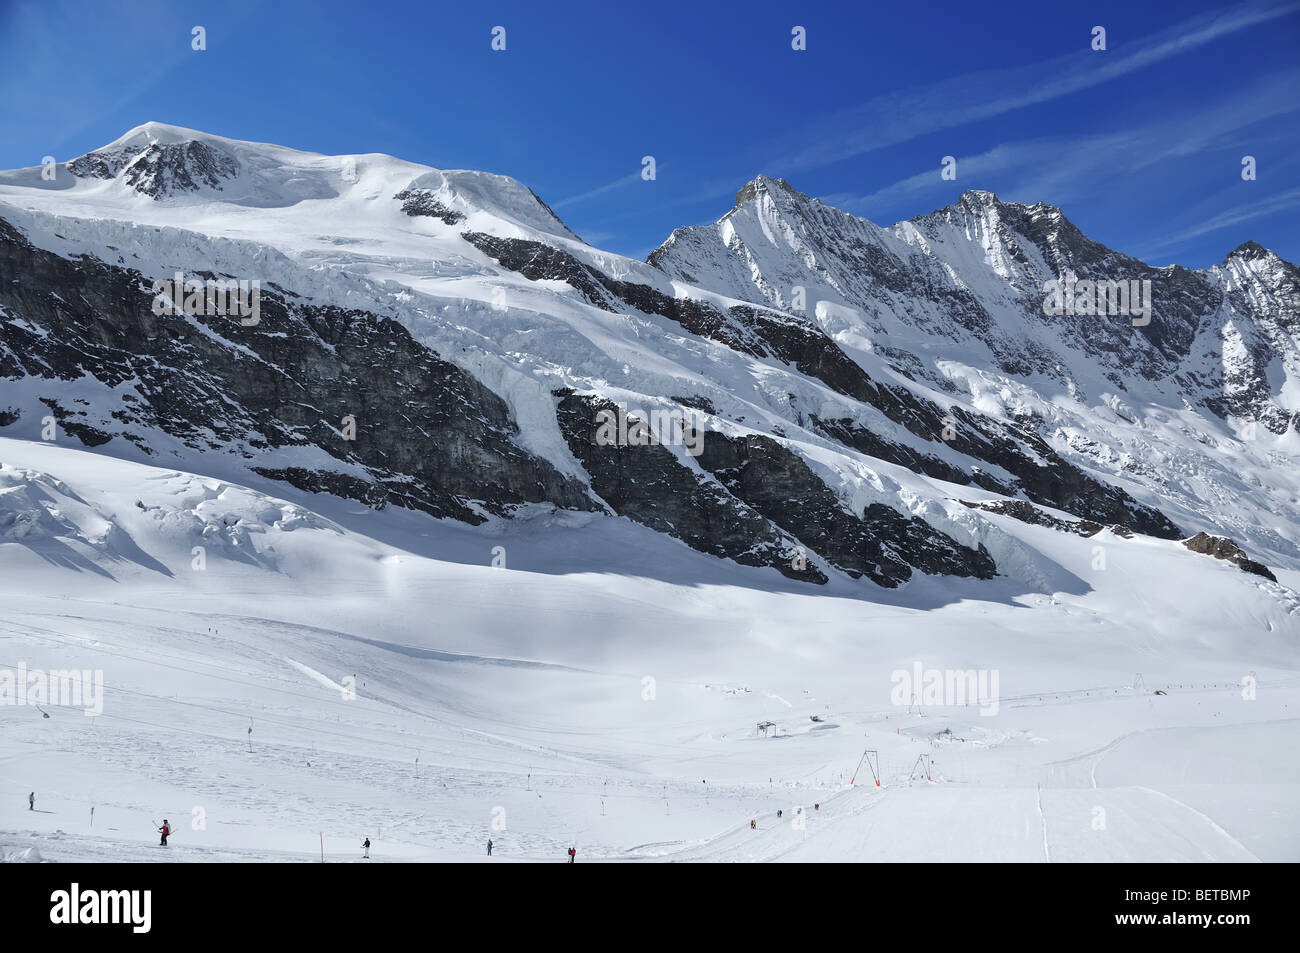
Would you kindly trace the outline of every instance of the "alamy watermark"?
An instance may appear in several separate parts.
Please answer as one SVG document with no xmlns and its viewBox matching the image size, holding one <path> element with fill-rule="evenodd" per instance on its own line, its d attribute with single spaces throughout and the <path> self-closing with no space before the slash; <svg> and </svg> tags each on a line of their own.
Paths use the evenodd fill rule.
<svg viewBox="0 0 1300 953">
<path fill-rule="evenodd" d="M 82 889 L 79 883 L 73 882 L 67 890 L 57 890 L 51 893 L 50 922 L 55 925 L 129 925 L 133 933 L 140 934 L 150 933 L 152 893 L 149 889 L 102 890 Z"/>
<path fill-rule="evenodd" d="M 1073 277 L 1064 280 L 1052 279 L 1044 283 L 1043 313 L 1048 316 L 1073 315 L 1127 315 L 1132 317 L 1132 326 L 1137 327 L 1149 325 L 1152 317 L 1152 283 L 1150 279 L 1125 281 L 1077 279 Z"/>
<path fill-rule="evenodd" d="M 953 706 L 980 705 L 980 715 L 995 716 L 999 709 L 999 688 L 1000 674 L 998 670 L 949 670 L 925 669 L 919 661 L 914 663 L 913 670 L 897 669 L 891 675 L 891 702 L 897 706 Z"/>
<path fill-rule="evenodd" d="M 152 307 L 153 315 L 184 313 L 191 316 L 238 316 L 242 326 L 251 327 L 260 323 L 260 280 L 211 279 L 185 278 L 183 273 L 176 272 L 173 279 L 160 279 L 153 282 L 152 290 L 155 295 Z"/>
<path fill-rule="evenodd" d="M 689 421 L 680 411 L 657 409 L 646 412 L 638 410 L 630 413 L 625 405 L 620 403 L 613 409 L 602 409 L 596 413 L 596 444 L 600 446 L 644 446 L 654 444 L 683 445 L 689 455 L 697 457 L 703 452 L 705 430 L 696 419 Z"/>
<path fill-rule="evenodd" d="M 0 668 L 0 705 L 68 707 L 82 708 L 87 718 L 99 715 L 103 713 L 104 679 L 102 670 L 55 670 L 47 672 L 39 669 L 30 669 L 24 661 L 15 669 Z"/>
</svg>

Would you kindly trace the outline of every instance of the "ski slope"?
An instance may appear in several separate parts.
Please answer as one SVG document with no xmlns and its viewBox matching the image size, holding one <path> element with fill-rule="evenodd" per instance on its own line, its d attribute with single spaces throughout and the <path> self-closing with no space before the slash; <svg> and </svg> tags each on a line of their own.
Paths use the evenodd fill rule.
<svg viewBox="0 0 1300 953">
<path fill-rule="evenodd" d="M 580 861 L 1275 861 L 1300 859 L 1300 764 L 1288 755 L 1300 741 L 1300 675 L 1295 666 L 1300 600 L 1292 590 L 1161 540 L 1108 538 L 1106 569 L 1093 570 L 1093 540 L 989 516 L 1042 564 L 1049 591 L 1036 593 L 1008 576 L 986 583 L 925 576 L 898 593 L 839 587 L 815 595 L 773 573 L 720 563 L 624 520 L 544 512 L 474 528 L 293 491 L 278 483 L 252 487 L 36 441 L 0 440 L 0 668 L 103 670 L 103 714 L 61 706 L 0 705 L 0 857 L 74 861 L 357 861 L 368 835 L 373 862 L 489 860 L 493 862 L 561 862 L 572 844 Z M 925 667 L 997 670 L 1001 681 L 996 715 L 968 706 L 893 704 L 891 672 Z M 865 768 L 847 785 L 864 748 L 879 751 L 880 788 Z M 153 830 L 165 816 L 176 831 L 164 850 Z M 1240 680 L 1254 673 L 1258 697 L 1245 701 Z M 929 780 L 914 771 L 921 754 L 934 760 Z M 491 566 L 496 546 L 504 547 L 506 568 Z"/>
</svg>

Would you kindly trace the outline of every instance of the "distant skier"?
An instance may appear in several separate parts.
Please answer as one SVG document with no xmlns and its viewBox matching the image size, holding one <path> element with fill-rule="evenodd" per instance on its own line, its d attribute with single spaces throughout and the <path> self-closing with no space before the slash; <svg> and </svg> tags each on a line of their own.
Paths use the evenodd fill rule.
<svg viewBox="0 0 1300 953">
<path fill-rule="evenodd" d="M 369 852 L 371 844 L 367 836 L 363 842 L 363 859 L 369 859 Z"/>
<path fill-rule="evenodd" d="M 779 820 L 782 816 L 782 810 L 778 809 L 778 810 L 776 815 Z"/>
<path fill-rule="evenodd" d="M 167 843 L 168 838 L 171 832 L 168 819 L 164 818 L 163 824 L 159 829 L 161 836 L 160 846 L 168 846 Z"/>
<path fill-rule="evenodd" d="M 750 825 L 752 830 L 756 829 L 756 820 L 751 819 Z"/>
<path fill-rule="evenodd" d="M 34 791 L 29 794 L 29 810 L 34 811 Z"/>
<path fill-rule="evenodd" d="M 819 803 L 815 803 L 814 807 L 815 811 L 819 810 Z"/>
<path fill-rule="evenodd" d="M 575 860 L 576 854 L 576 847 L 570 847 L 568 851 L 568 863 L 572 864 Z"/>
<path fill-rule="evenodd" d="M 493 842 L 490 838 L 487 843 L 487 855 L 490 856 L 492 855 Z"/>
</svg>

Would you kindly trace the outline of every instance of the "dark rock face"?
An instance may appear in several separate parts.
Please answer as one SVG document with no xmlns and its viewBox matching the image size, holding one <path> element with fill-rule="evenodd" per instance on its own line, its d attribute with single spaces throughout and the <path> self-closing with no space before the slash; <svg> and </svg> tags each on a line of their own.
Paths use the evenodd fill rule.
<svg viewBox="0 0 1300 953">
<path fill-rule="evenodd" d="M 1182 542 L 1189 550 L 1231 562 L 1246 572 L 1261 576 L 1276 583 L 1276 577 L 1266 566 L 1250 559 L 1231 539 L 1201 532 Z"/>
<path fill-rule="evenodd" d="M 733 308 L 729 315 L 707 303 L 688 298 L 676 298 L 645 285 L 618 280 L 584 264 L 568 253 L 541 242 L 466 232 L 461 237 L 507 268 L 531 280 L 562 280 L 574 287 L 594 306 L 616 314 L 620 305 L 626 305 L 648 314 L 657 314 L 674 321 L 690 333 L 717 341 L 739 352 L 759 357 L 773 356 L 792 364 L 802 358 L 807 364 L 819 358 L 828 363 L 839 363 L 824 353 L 827 343 L 834 349 L 834 344 L 809 326 L 768 341 L 763 332 L 768 324 L 788 324 L 784 317 L 747 307 Z M 823 339 L 810 346 L 807 340 L 815 334 Z M 842 361 L 849 360 L 837 350 Z M 843 368 L 851 378 L 853 371 Z"/>
<path fill-rule="evenodd" d="M 85 446 L 94 447 L 103 445 L 111 441 L 113 435 L 82 422 L 87 416 L 86 411 L 70 410 L 54 399 L 44 397 L 40 399 L 51 411 L 59 427 L 76 438 Z"/>
<path fill-rule="evenodd" d="M 954 408 L 947 411 L 901 386 L 877 383 L 818 327 L 804 319 L 755 306 L 737 305 L 724 312 L 704 302 L 675 298 L 644 285 L 617 280 L 544 243 L 466 233 L 462 237 L 505 266 L 531 280 L 556 279 L 568 282 L 592 304 L 612 312 L 616 302 L 673 320 L 691 333 L 714 340 L 739 352 L 786 363 L 844 395 L 875 408 L 917 436 L 935 443 L 948 431 L 947 446 L 976 461 L 997 465 L 1017 478 L 1010 486 L 973 467 L 966 471 L 931 455 L 888 441 L 851 420 L 827 421 L 811 418 L 823 433 L 854 449 L 935 477 L 1011 495 L 1022 492 L 1034 501 L 1103 523 L 1120 523 L 1150 535 L 1172 539 L 1182 536 L 1179 528 L 1159 512 L 1136 501 L 1122 489 L 1101 483 L 1066 461 L 1029 429 L 1013 427 Z"/>
<path fill-rule="evenodd" d="M 402 210 L 406 215 L 414 217 L 420 216 L 435 217 L 452 226 L 465 219 L 464 215 L 449 208 L 434 197 L 434 193 L 426 189 L 407 189 L 397 193 L 393 198 L 403 202 Z"/>
<path fill-rule="evenodd" d="M 196 192 L 203 186 L 221 190 L 221 183 L 238 175 L 239 165 L 234 157 L 196 140 L 170 144 L 154 143 L 145 149 L 133 148 L 89 153 L 68 163 L 69 170 L 76 176 L 112 179 L 125 170 L 125 181 L 132 189 L 156 199 L 185 192 Z"/>
<path fill-rule="evenodd" d="M 1152 323 L 1135 327 L 1122 321 L 1105 321 L 1089 315 L 1061 315 L 1052 319 L 1062 327 L 1063 337 L 1109 367 L 1154 380 L 1171 375 L 1190 352 L 1202 315 L 1216 307 L 1220 295 L 1200 276 L 1186 268 L 1157 269 L 1088 238 L 1056 208 L 1041 203 L 1031 206 L 1002 202 L 992 195 L 980 203 L 969 192 L 962 196 L 971 217 L 985 214 L 979 206 L 990 204 L 1000 225 L 999 237 L 1011 247 L 1035 249 L 1059 275 L 1071 270 L 1082 280 L 1101 281 L 1122 276 L 1125 280 L 1152 281 Z M 1117 385 L 1123 387 L 1121 374 Z M 945 215 L 947 211 L 926 218 Z"/>
<path fill-rule="evenodd" d="M 679 396 L 672 397 L 673 400 L 682 405 L 712 415 L 716 415 L 717 411 L 712 402 L 708 398 L 697 395 L 689 397 Z"/>
<path fill-rule="evenodd" d="M 1160 512 L 1137 501 L 1121 488 L 1101 483 L 1067 461 L 1026 426 L 1017 426 L 971 414 L 956 406 L 946 411 L 900 387 L 878 386 L 873 404 L 890 418 L 918 436 L 937 443 L 947 433 L 945 444 L 973 460 L 998 466 L 1016 478 L 1008 484 L 974 466 L 965 471 L 933 455 L 919 453 L 912 448 L 886 440 L 849 419 L 825 421 L 813 416 L 813 423 L 824 433 L 857 450 L 938 479 L 964 484 L 973 483 L 991 491 L 1012 496 L 1022 493 L 1033 501 L 1102 523 L 1119 523 L 1160 538 L 1174 539 L 1182 535 L 1177 526 Z"/>
<path fill-rule="evenodd" d="M 529 280 L 563 280 L 582 293 L 590 303 L 607 311 L 613 311 L 594 276 L 593 272 L 571 255 L 545 243 L 528 240 L 500 238 L 476 232 L 464 232 L 461 237 L 506 268 L 519 273 Z"/>
<path fill-rule="evenodd" d="M 1135 500 L 1121 488 L 1101 483 L 1062 458 L 1034 432 L 1026 427 L 1015 427 L 976 417 L 955 407 L 952 412 L 958 422 L 956 439 L 950 442 L 960 451 L 1003 467 L 1017 478 L 1017 487 L 1031 500 L 1101 523 L 1127 526 L 1144 534 L 1166 539 L 1177 539 L 1181 534 L 1179 528 L 1162 513 Z M 971 453 L 964 447 L 967 439 L 978 445 L 977 452 Z M 1022 447 L 1028 447 L 1032 454 L 1026 452 Z"/>
<path fill-rule="evenodd" d="M 602 410 L 617 411 L 616 404 L 601 398 L 560 390 L 557 418 L 569 447 L 590 475 L 592 489 L 616 513 L 681 540 L 694 549 L 746 565 L 775 568 L 789 578 L 823 584 L 828 578 L 810 562 L 803 569 L 795 569 L 798 544 L 753 507 L 679 463 L 673 453 L 657 443 L 644 446 L 601 445 L 597 441 L 598 415 Z"/>
<path fill-rule="evenodd" d="M 1007 516 L 1028 524 L 1042 526 L 1065 532 L 1069 532 L 1086 538 L 1094 536 L 1104 528 L 1102 524 L 1088 520 L 1073 522 L 1058 519 L 1026 501 L 1016 500 L 985 502 L 973 502 L 961 500 L 962 505 L 972 508 Z M 1124 527 L 1112 526 L 1111 529 L 1126 537 L 1134 535 Z"/>
<path fill-rule="evenodd" d="M 475 523 L 524 503 L 544 502 L 571 509 L 597 510 L 582 486 L 512 442 L 517 429 L 504 402 L 473 377 L 418 343 L 395 321 L 365 312 L 306 305 L 288 293 L 261 291 L 259 324 L 247 328 L 235 317 L 153 313 L 151 284 L 137 272 L 88 258 L 72 261 L 34 247 L 0 219 L 0 310 L 24 321 L 0 321 L 0 379 L 30 377 L 51 382 L 44 400 L 63 430 L 93 447 L 119 436 L 152 454 L 161 432 L 196 450 L 240 454 L 252 468 L 311 491 L 329 490 L 379 506 L 391 503 Z M 69 405 L 59 384 L 89 377 L 120 392 L 120 408 L 98 414 Z M 275 450 L 316 447 L 338 461 L 340 471 L 280 465 Z M 355 439 L 345 439 L 346 417 L 355 420 Z"/>
<path fill-rule="evenodd" d="M 717 432 L 706 433 L 699 464 L 714 474 L 731 493 L 855 579 L 864 575 L 880 585 L 893 588 L 910 578 L 913 566 L 927 573 L 990 578 L 997 574 L 994 562 L 982 545 L 977 551 L 964 546 L 917 517 L 908 517 L 883 504 L 871 504 L 861 517 L 850 512 L 800 457 L 772 438 L 757 434 L 733 438 Z"/>
</svg>

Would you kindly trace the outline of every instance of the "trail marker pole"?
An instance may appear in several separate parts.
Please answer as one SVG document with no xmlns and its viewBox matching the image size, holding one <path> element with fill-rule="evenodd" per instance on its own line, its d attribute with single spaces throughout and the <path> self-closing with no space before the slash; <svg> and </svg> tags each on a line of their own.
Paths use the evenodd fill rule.
<svg viewBox="0 0 1300 953">
<path fill-rule="evenodd" d="M 325 862 L 324 858 L 323 849 L 323 832 L 321 832 L 320 835 L 321 862 L 324 863 Z"/>
</svg>

